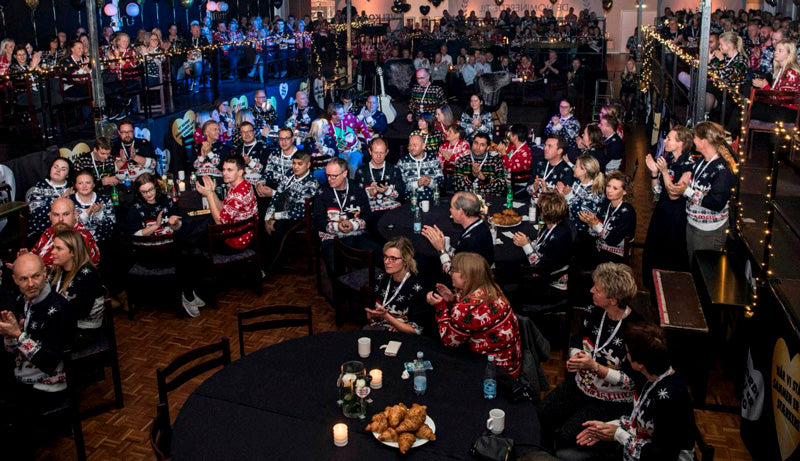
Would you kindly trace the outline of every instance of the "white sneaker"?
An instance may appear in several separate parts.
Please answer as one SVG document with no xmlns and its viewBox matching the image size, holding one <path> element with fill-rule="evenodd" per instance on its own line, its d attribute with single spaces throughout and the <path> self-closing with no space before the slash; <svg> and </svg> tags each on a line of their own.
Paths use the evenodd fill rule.
<svg viewBox="0 0 800 461">
<path fill-rule="evenodd" d="M 201 308 L 206 306 L 206 304 L 198 295 L 195 291 L 193 291 L 194 299 L 191 303 L 192 304 L 197 308 Z"/>
<path fill-rule="evenodd" d="M 194 304 L 196 301 L 189 302 L 182 293 L 182 305 L 184 309 L 190 317 L 198 317 L 200 314 L 198 306 Z"/>
</svg>

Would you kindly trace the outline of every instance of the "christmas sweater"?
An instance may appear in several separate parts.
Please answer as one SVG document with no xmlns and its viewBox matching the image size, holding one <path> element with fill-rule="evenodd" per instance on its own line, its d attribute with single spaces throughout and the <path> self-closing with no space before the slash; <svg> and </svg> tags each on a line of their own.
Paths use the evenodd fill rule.
<svg viewBox="0 0 800 461">
<path fill-rule="evenodd" d="M 319 184 L 315 177 L 309 171 L 303 176 L 299 178 L 292 174 L 284 178 L 275 191 L 265 216 L 265 222 L 271 219 L 280 220 L 302 220 L 305 216 L 305 199 L 315 197 L 319 188 Z"/>
<path fill-rule="evenodd" d="M 565 118 L 559 117 L 559 122 L 555 125 L 551 119 L 545 128 L 544 132 L 545 136 L 557 135 L 565 138 L 568 142 L 570 147 L 577 149 L 577 138 L 580 133 L 580 122 L 572 115 L 570 115 Z"/>
<path fill-rule="evenodd" d="M 749 63 L 747 57 L 737 53 L 734 57 L 730 58 L 726 57 L 722 60 L 717 59 L 716 57 L 712 58 L 708 64 L 708 69 L 717 73 L 722 80 L 727 84 L 733 86 L 739 85 L 745 82 L 749 68 Z"/>
<path fill-rule="evenodd" d="M 441 167 L 445 176 L 453 176 L 456 161 L 463 155 L 467 155 L 471 152 L 471 148 L 469 142 L 461 138 L 455 145 L 451 144 L 449 141 L 445 141 L 440 147 L 439 152 Z"/>
<path fill-rule="evenodd" d="M 67 302 L 68 311 L 73 320 L 77 320 L 77 329 L 96 329 L 102 327 L 105 295 L 105 290 L 97 270 L 90 264 L 84 264 L 65 288 L 64 284 L 68 272 L 61 269 L 59 279 L 54 278 L 55 272 L 50 275 L 50 284 L 56 293 L 64 297 Z"/>
<path fill-rule="evenodd" d="M 417 275 L 408 273 L 408 278 L 403 282 L 396 282 L 390 275 L 380 272 L 376 275 L 375 296 L 376 296 L 374 309 L 384 308 L 395 318 L 414 328 L 416 334 L 422 334 L 424 329 L 429 323 L 430 312 L 426 300 L 426 293 L 423 287 L 423 280 Z M 389 322 L 384 320 L 372 319 L 371 326 L 380 328 L 390 331 L 397 331 Z"/>
<path fill-rule="evenodd" d="M 416 191 L 418 201 L 433 199 L 433 188 L 437 187 L 441 190 L 444 180 L 440 162 L 438 155 L 427 154 L 420 160 L 416 159 L 409 153 L 398 161 L 397 165 L 406 186 L 406 200 L 410 199 L 412 192 Z M 420 178 L 426 176 L 431 179 L 431 183 L 427 186 L 421 186 L 417 183 Z"/>
<path fill-rule="evenodd" d="M 580 351 L 592 356 L 597 363 L 608 368 L 608 373 L 605 378 L 601 378 L 591 370 L 581 370 L 575 374 L 575 380 L 578 388 L 587 395 L 604 401 L 623 402 L 632 402 L 634 393 L 634 383 L 632 377 L 634 372 L 627 359 L 627 351 L 624 341 L 623 334 L 626 323 L 642 321 L 642 317 L 633 310 L 619 322 L 609 319 L 604 309 L 590 304 L 584 312 L 577 335 L 573 336 L 570 343 L 569 356 L 573 356 Z"/>
<path fill-rule="evenodd" d="M 430 84 L 427 88 L 417 84 L 412 87 L 408 107 L 408 111 L 416 117 L 423 115 L 433 115 L 437 109 L 446 103 L 446 97 L 442 88 L 437 85 Z"/>
<path fill-rule="evenodd" d="M 619 426 L 613 438 L 623 446 L 623 461 L 638 461 L 662 459 L 693 459 L 696 422 L 690 396 L 680 376 L 672 372 L 656 383 L 648 382 L 634 397 L 634 405 L 641 409 L 632 416 L 624 416 L 611 423 Z"/>
<path fill-rule="evenodd" d="M 413 130 L 409 136 L 409 138 L 412 136 L 420 136 L 424 140 L 425 146 L 425 150 L 426 154 L 431 154 L 438 155 L 441 142 L 441 138 L 438 132 L 434 131 L 433 133 L 426 133 L 420 130 Z"/>
<path fill-rule="evenodd" d="M 579 219 L 578 214 L 583 211 L 588 211 L 597 215 L 600 205 L 604 199 L 604 194 L 596 194 L 591 191 L 593 183 L 581 184 L 579 180 L 575 180 L 571 187 L 571 191 L 565 196 L 568 206 L 570 222 L 575 230 L 579 233 L 589 233 L 589 229 L 588 225 Z"/>
<path fill-rule="evenodd" d="M 736 184 L 736 179 L 729 167 L 726 160 L 718 156 L 707 163 L 702 157 L 697 161 L 693 169 L 691 182 L 684 191 L 683 195 L 687 198 L 686 208 L 688 224 L 702 231 L 711 231 L 721 228 L 727 223 L 729 215 L 729 200 L 731 196 L 731 189 Z"/>
<path fill-rule="evenodd" d="M 220 224 L 226 224 L 237 223 L 249 220 L 257 214 L 257 202 L 253 187 L 249 182 L 243 180 L 236 186 L 230 189 L 224 199 L 220 213 Z M 225 243 L 231 247 L 240 250 L 246 248 L 255 236 L 255 231 L 251 230 L 239 236 L 226 239 Z"/>
<path fill-rule="evenodd" d="M 49 214 L 52 203 L 63 195 L 69 186 L 67 182 L 59 186 L 54 185 L 49 179 L 42 179 L 27 191 L 25 195 L 25 201 L 29 203 L 28 232 L 28 236 L 38 235 L 50 226 L 50 221 Z"/>
<path fill-rule="evenodd" d="M 164 195 L 157 189 L 155 203 L 151 204 L 147 203 L 138 196 L 129 210 L 127 218 L 124 224 L 127 232 L 132 235 L 140 231 L 149 225 L 158 224 L 159 228 L 153 235 L 173 234 L 173 230 L 167 225 L 166 220 L 171 216 L 178 215 L 175 203 L 168 197 Z M 160 212 L 162 216 L 162 223 L 156 223 L 155 221 Z"/>
<path fill-rule="evenodd" d="M 569 224 L 565 221 L 561 221 L 550 229 L 544 228 L 540 230 L 536 239 L 522 248 L 531 266 L 535 268 L 539 276 L 545 278 L 553 288 L 563 291 L 567 290 L 568 274 L 570 256 L 570 249 L 572 245 L 572 236 Z"/>
<path fill-rule="evenodd" d="M 92 152 L 88 152 L 79 155 L 73 158 L 73 169 L 76 174 L 84 170 L 91 172 L 95 180 L 97 188 L 102 186 L 101 182 L 104 177 L 108 177 L 115 176 L 116 170 L 115 161 L 114 157 L 110 155 L 106 160 L 95 160 L 93 157 Z"/>
<path fill-rule="evenodd" d="M 547 160 L 543 159 L 537 160 L 533 162 L 532 173 L 525 190 L 533 197 L 537 197 L 540 192 L 535 186 L 535 182 L 536 178 L 542 178 L 549 190 L 555 189 L 557 183 L 570 184 L 574 179 L 572 167 L 563 158 L 555 165 L 551 165 Z"/>
<path fill-rule="evenodd" d="M 53 265 L 53 258 L 52 254 L 53 244 L 53 239 L 55 232 L 52 227 L 48 227 L 42 234 L 37 242 L 31 251 L 40 256 L 46 268 L 50 269 Z M 90 256 L 92 264 L 96 266 L 99 262 L 100 258 L 100 253 L 95 240 L 90 231 L 83 226 L 80 222 L 77 222 L 73 228 L 81 234 Z"/>
<path fill-rule="evenodd" d="M 324 169 L 330 159 L 338 156 L 338 150 L 335 139 L 331 136 L 327 135 L 323 135 L 321 140 L 317 140 L 313 138 L 306 138 L 304 145 L 305 149 L 311 154 L 312 160 L 312 169 L 315 170 Z"/>
<path fill-rule="evenodd" d="M 605 252 L 610 253 L 617 258 L 622 258 L 624 255 L 624 241 L 625 237 L 634 238 L 636 225 L 636 213 L 634 208 L 630 203 L 622 202 L 616 207 L 612 207 L 608 199 L 604 199 L 599 208 L 596 216 L 600 222 L 589 229 L 590 235 L 597 237 L 597 249 L 602 254 Z"/>
<path fill-rule="evenodd" d="M 314 201 L 313 212 L 313 226 L 318 232 L 322 241 L 331 240 L 337 236 L 341 238 L 366 234 L 366 221 L 370 218 L 371 212 L 369 201 L 363 188 L 348 179 L 344 190 L 335 190 L 328 184 L 321 186 Z M 340 220 L 349 220 L 353 226 L 352 231 L 345 233 L 340 230 L 338 226 Z"/>
<path fill-rule="evenodd" d="M 519 327 L 514 313 L 506 299 L 502 297 L 489 301 L 485 299 L 487 293 L 482 289 L 478 289 L 449 305 L 444 300 L 435 306 L 435 318 L 438 324 L 439 335 L 446 346 L 457 347 L 467 342 L 471 351 L 485 355 L 494 355 L 494 364 L 515 378 L 519 376 L 521 365 L 521 349 Z"/>
<path fill-rule="evenodd" d="M 303 109 L 299 109 L 296 102 L 287 107 L 285 118 L 285 126 L 298 131 L 302 137 L 309 133 L 311 122 L 317 118 L 317 114 L 316 109 L 312 106 L 308 105 Z"/>
<path fill-rule="evenodd" d="M 221 178 L 222 176 L 221 168 L 224 161 L 230 154 L 230 148 L 220 141 L 216 141 L 211 145 L 211 149 L 207 154 L 203 155 L 201 151 L 202 143 L 194 146 L 196 158 L 193 163 L 193 168 L 198 176 L 205 176 Z"/>
<path fill-rule="evenodd" d="M 105 242 L 109 240 L 113 234 L 116 223 L 116 213 L 112 201 L 110 197 L 93 192 L 93 198 L 87 203 L 83 203 L 76 193 L 69 196 L 75 205 L 75 208 L 78 214 L 78 220 L 85 228 L 89 230 L 94 238 L 98 242 Z M 101 203 L 101 209 L 96 212 L 89 214 L 89 208 L 95 203 Z"/>
<path fill-rule="evenodd" d="M 670 182 L 673 183 L 681 178 L 685 172 L 690 172 L 694 169 L 695 164 L 690 152 L 686 152 L 682 154 L 676 159 L 674 154 L 671 152 L 665 152 L 663 156 L 667 164 L 667 168 Z M 665 178 L 659 173 L 659 182 L 651 188 L 655 197 L 660 197 L 665 188 Z"/>
<path fill-rule="evenodd" d="M 120 181 L 133 180 L 145 172 L 154 174 L 157 164 L 157 157 L 154 149 L 151 143 L 145 139 L 141 138 L 134 138 L 131 144 L 127 144 L 118 139 L 112 146 L 111 153 L 115 160 L 123 160 L 122 166 L 117 169 L 116 176 Z M 144 158 L 144 163 L 140 164 L 133 161 L 134 154 Z"/>
<path fill-rule="evenodd" d="M 69 344 L 73 330 L 65 299 L 52 291 L 47 283 L 41 293 L 28 304 L 21 294 L 11 310 L 18 321 L 25 318 L 20 337 L 14 339 L 4 338 L 5 350 L 14 355 L 15 364 L 14 375 L 18 382 L 29 385 L 40 391 L 57 392 L 65 390 L 67 385 L 62 357 Z"/>
<path fill-rule="evenodd" d="M 398 208 L 400 204 L 401 197 L 405 196 L 406 188 L 400 171 L 395 165 L 385 162 L 382 168 L 374 168 L 371 162 L 357 170 L 355 180 L 364 188 L 369 200 L 370 206 L 372 211 L 383 211 Z M 380 193 L 376 190 L 372 191 L 371 187 L 373 183 L 384 184 L 389 186 L 385 192 Z"/>
<path fill-rule="evenodd" d="M 367 141 L 371 140 L 369 131 L 366 125 L 354 115 L 348 112 L 344 116 L 342 120 L 336 124 L 330 123 L 327 126 L 327 130 L 326 134 L 333 137 L 336 142 L 337 150 L 342 153 L 345 152 L 361 151 L 361 144 L 360 137 Z"/>
<path fill-rule="evenodd" d="M 471 153 L 460 157 L 456 162 L 453 177 L 453 186 L 455 191 L 472 191 L 477 194 L 487 197 L 494 196 L 506 196 L 508 183 L 505 169 L 502 158 L 495 152 L 486 152 L 484 156 L 480 159 L 476 157 Z M 480 170 L 484 177 L 483 181 L 473 174 L 472 167 L 473 162 L 481 164 Z"/>
<path fill-rule="evenodd" d="M 460 119 L 460 124 L 465 132 L 465 139 L 470 140 L 478 133 L 483 133 L 491 136 L 493 128 L 493 121 L 491 113 L 482 111 L 480 114 L 472 114 L 465 112 L 462 113 Z M 481 122 L 480 126 L 476 129 L 473 123 L 474 118 L 479 118 Z"/>
<path fill-rule="evenodd" d="M 518 147 L 511 143 L 510 142 L 506 148 L 506 153 L 502 157 L 506 170 L 516 173 L 530 173 L 532 164 L 532 154 L 529 145 L 523 141 Z"/>
<path fill-rule="evenodd" d="M 293 175 L 292 166 L 292 157 L 296 151 L 296 147 L 292 146 L 292 150 L 287 157 L 280 148 L 276 147 L 269 150 L 269 154 L 263 170 L 263 181 L 269 188 L 276 189 L 281 182 L 287 177 Z"/>
<path fill-rule="evenodd" d="M 252 106 L 255 132 L 257 133 L 261 133 L 263 128 L 273 126 L 277 120 L 276 109 L 270 104 L 263 108 L 256 105 Z"/>
<path fill-rule="evenodd" d="M 797 93 L 800 89 L 800 75 L 795 69 L 786 69 L 776 76 L 778 78 L 771 84 L 768 83 L 764 88 L 770 90 L 785 91 Z M 785 106 L 796 110 L 797 106 L 793 104 L 789 104 Z"/>
<path fill-rule="evenodd" d="M 263 142 L 257 140 L 249 145 L 242 144 L 235 145 L 231 152 L 232 155 L 242 155 L 245 160 L 245 173 L 244 178 L 253 185 L 255 185 L 262 180 L 264 167 L 269 157 L 269 150 Z"/>
</svg>

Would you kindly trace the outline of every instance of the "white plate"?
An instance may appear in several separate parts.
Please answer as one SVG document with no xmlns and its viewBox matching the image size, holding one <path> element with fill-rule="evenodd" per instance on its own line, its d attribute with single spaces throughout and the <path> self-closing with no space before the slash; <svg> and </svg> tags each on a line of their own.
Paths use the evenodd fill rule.
<svg viewBox="0 0 800 461">
<path fill-rule="evenodd" d="M 425 423 L 430 427 L 435 435 L 436 429 L 435 424 L 430 416 L 426 415 Z M 429 441 L 428 439 L 417 438 L 415 442 L 411 447 L 414 448 L 423 445 Z M 396 448 L 398 447 L 398 443 L 396 442 L 379 441 L 384 444 Z M 380 433 L 376 432 L 372 432 L 377 441 Z"/>
<path fill-rule="evenodd" d="M 500 228 L 511 228 L 516 227 L 520 225 L 522 221 L 521 221 L 518 223 L 510 225 L 503 225 L 496 223 L 492 220 L 490 219 L 491 222 L 494 223 L 495 227 Z"/>
</svg>

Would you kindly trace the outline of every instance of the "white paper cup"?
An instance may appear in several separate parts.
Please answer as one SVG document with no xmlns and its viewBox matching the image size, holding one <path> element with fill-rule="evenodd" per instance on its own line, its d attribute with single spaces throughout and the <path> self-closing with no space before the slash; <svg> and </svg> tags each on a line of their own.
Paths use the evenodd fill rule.
<svg viewBox="0 0 800 461">
<path fill-rule="evenodd" d="M 367 337 L 362 337 L 358 339 L 358 353 L 361 358 L 365 358 L 369 357 L 371 350 L 371 339 Z"/>
<path fill-rule="evenodd" d="M 505 423 L 505 412 L 500 409 L 492 409 L 489 413 L 489 419 L 487 419 L 486 428 L 495 434 L 499 434 L 503 432 Z"/>
<path fill-rule="evenodd" d="M 430 209 L 430 201 L 426 200 L 422 200 L 420 206 L 421 204 L 421 208 L 422 212 L 428 212 Z"/>
<path fill-rule="evenodd" d="M 536 137 L 535 136 L 534 143 L 536 146 L 540 146 L 542 141 L 541 137 Z"/>
<path fill-rule="evenodd" d="M 449 236 L 445 236 L 444 238 L 445 242 L 445 248 L 446 250 L 450 250 L 451 246 L 451 239 Z"/>
</svg>

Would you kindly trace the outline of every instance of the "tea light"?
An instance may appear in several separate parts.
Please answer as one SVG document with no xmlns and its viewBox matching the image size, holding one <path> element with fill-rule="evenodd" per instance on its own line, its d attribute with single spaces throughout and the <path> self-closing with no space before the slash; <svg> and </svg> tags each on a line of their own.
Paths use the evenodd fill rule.
<svg viewBox="0 0 800 461">
<path fill-rule="evenodd" d="M 186 190 L 186 185 L 185 181 L 181 180 L 180 182 L 179 180 L 179 191 L 181 192 L 185 192 Z"/>
<path fill-rule="evenodd" d="M 334 445 L 338 447 L 342 447 L 348 445 L 348 428 L 346 424 L 342 423 L 338 423 L 333 426 L 333 431 Z"/>
<path fill-rule="evenodd" d="M 370 387 L 373 389 L 380 389 L 382 386 L 382 371 L 379 369 L 372 369 L 369 373 L 371 377 Z"/>
</svg>

